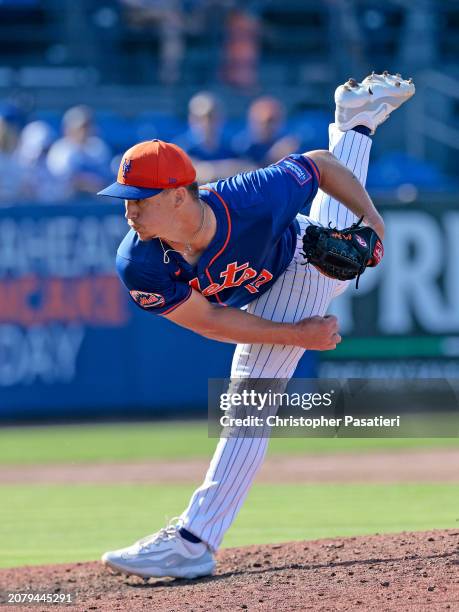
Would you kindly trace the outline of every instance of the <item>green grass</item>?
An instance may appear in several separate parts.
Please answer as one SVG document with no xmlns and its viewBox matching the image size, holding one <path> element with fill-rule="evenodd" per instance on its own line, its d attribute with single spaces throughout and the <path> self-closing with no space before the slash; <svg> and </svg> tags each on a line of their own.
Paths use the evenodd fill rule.
<svg viewBox="0 0 459 612">
<path fill-rule="evenodd" d="M 28 427 L 4 428 L 0 430 L 0 465 L 22 464 L 26 465 L 71 462 L 131 461 L 149 459 L 170 459 L 210 457 L 218 441 L 207 436 L 207 422 L 169 422 L 147 423 Z M 306 452 L 322 453 L 428 447 L 450 447 L 459 445 L 459 438 L 427 438 L 385 439 L 368 438 L 356 439 L 316 438 L 291 438 L 287 439 L 275 438 L 270 442 L 270 454 L 298 454 Z"/>
<path fill-rule="evenodd" d="M 0 488 L 0 568 L 35 564 L 70 562 L 97 559 L 103 551 L 124 546 L 164 525 L 165 517 L 181 511 L 188 501 L 192 486 L 108 485 L 37 486 L 5 485 Z M 444 484 L 390 485 L 260 485 L 254 487 L 235 524 L 226 537 L 224 544 L 229 546 L 387 532 L 457 527 L 459 518 L 459 487 Z"/>
</svg>

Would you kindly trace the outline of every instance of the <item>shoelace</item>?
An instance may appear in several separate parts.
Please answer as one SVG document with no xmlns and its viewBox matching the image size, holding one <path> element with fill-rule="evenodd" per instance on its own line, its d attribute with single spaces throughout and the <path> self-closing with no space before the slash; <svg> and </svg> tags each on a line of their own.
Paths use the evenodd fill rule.
<svg viewBox="0 0 459 612">
<path fill-rule="evenodd" d="M 176 536 L 178 530 L 182 524 L 182 519 L 179 517 L 173 517 L 164 528 L 153 534 L 143 537 L 138 543 L 140 547 L 141 552 L 147 551 L 151 548 L 157 546 L 161 543 L 170 539 Z"/>
</svg>

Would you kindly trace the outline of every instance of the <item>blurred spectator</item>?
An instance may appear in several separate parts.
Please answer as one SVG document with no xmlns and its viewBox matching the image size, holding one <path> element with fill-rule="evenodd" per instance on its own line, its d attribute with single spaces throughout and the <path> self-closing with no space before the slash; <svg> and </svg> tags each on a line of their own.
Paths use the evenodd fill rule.
<svg viewBox="0 0 459 612">
<path fill-rule="evenodd" d="M 109 171 L 110 157 L 110 151 L 107 145 L 99 138 L 93 134 L 93 119 L 91 110 L 85 106 L 75 106 L 68 110 L 64 115 L 62 122 L 62 129 L 64 136 L 52 145 L 47 156 L 47 162 L 49 170 L 56 179 L 69 182 L 74 192 L 86 192 L 93 193 L 100 189 L 111 176 Z"/>
<path fill-rule="evenodd" d="M 245 169 L 246 165 L 237 158 L 229 144 L 224 138 L 223 129 L 223 109 L 220 101 L 212 94 L 208 92 L 200 92 L 191 98 L 188 108 L 188 118 L 189 128 L 182 136 L 177 138 L 177 143 L 188 152 L 192 159 L 196 168 L 198 181 L 204 183 L 226 177 Z"/>
<path fill-rule="evenodd" d="M 5 204 L 10 204 L 15 203 L 21 200 L 24 194 L 23 182 L 24 176 L 24 172 L 17 160 L 15 156 L 15 150 L 17 145 L 20 121 L 20 114 L 17 108 L 7 104 L 0 107 L 0 165 L 1 169 L 0 178 L 0 203 Z"/>
<path fill-rule="evenodd" d="M 162 83 L 167 84 L 173 84 L 179 82 L 181 75 L 181 68 L 185 52 L 185 46 L 184 31 L 185 27 L 182 3 L 180 0 L 168 0 L 166 6 L 162 6 L 159 23 L 160 41 L 160 55 L 159 78 Z"/>
<path fill-rule="evenodd" d="M 222 79 L 233 86 L 252 91 L 258 82 L 259 36 L 260 30 L 258 20 L 256 16 L 243 9 L 236 9 L 229 12 L 225 25 L 226 32 L 223 50 L 223 58 Z"/>
<path fill-rule="evenodd" d="M 300 145 L 299 138 L 284 133 L 284 125 L 285 111 L 283 105 L 275 97 L 265 96 L 256 99 L 251 105 L 248 112 L 248 125 L 246 130 L 234 138 L 233 145 L 239 156 L 245 158 L 259 166 L 268 165 L 297 150 Z"/>
<path fill-rule="evenodd" d="M 71 185 L 65 177 L 57 179 L 51 174 L 47 164 L 47 155 L 51 146 L 56 139 L 56 135 L 50 126 L 42 121 L 34 121 L 25 126 L 21 133 L 16 153 L 16 158 L 24 172 L 23 185 L 25 198 L 40 202 L 52 202 L 66 200 L 72 193 Z"/>
<path fill-rule="evenodd" d="M 3 138 L 7 138 L 8 142 L 4 142 L 5 147 L 11 151 L 12 151 L 16 148 L 21 128 L 24 122 L 24 118 L 22 110 L 19 107 L 12 103 L 6 103 L 0 104 L 0 119 L 7 128 L 8 134 L 3 133 Z"/>
<path fill-rule="evenodd" d="M 221 104 L 213 94 L 206 92 L 200 92 L 192 97 L 188 106 L 188 120 L 189 128 L 186 133 L 177 138 L 177 143 L 188 152 L 188 154 L 196 160 L 213 160 L 224 159 L 235 156 L 229 144 L 223 139 L 223 110 Z"/>
<path fill-rule="evenodd" d="M 157 28 L 159 37 L 159 58 L 158 79 L 165 84 L 173 84 L 179 82 L 181 75 L 181 68 L 185 52 L 185 37 L 186 21 L 183 0 L 169 0 L 165 2 L 161 0 L 122 0 L 128 9 L 128 23 L 133 27 L 150 29 Z"/>
</svg>

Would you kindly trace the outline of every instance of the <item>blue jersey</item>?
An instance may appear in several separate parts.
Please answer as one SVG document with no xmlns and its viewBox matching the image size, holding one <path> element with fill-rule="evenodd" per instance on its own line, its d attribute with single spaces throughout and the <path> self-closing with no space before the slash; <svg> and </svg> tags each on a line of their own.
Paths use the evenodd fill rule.
<svg viewBox="0 0 459 612">
<path fill-rule="evenodd" d="M 169 251 L 166 258 L 159 238 L 142 242 L 134 230 L 129 231 L 119 247 L 117 255 L 117 267 L 120 277 L 136 304 L 150 312 L 163 315 L 171 312 L 189 299 L 194 288 L 211 302 L 226 306 L 243 307 L 267 291 L 288 266 L 294 256 L 299 228 L 295 218 L 299 211 L 311 202 L 318 190 L 319 174 L 314 162 L 305 156 L 295 154 L 265 168 L 241 174 L 201 187 L 199 197 L 211 207 L 216 217 L 216 233 L 196 264 L 191 266 L 177 251 Z"/>
</svg>

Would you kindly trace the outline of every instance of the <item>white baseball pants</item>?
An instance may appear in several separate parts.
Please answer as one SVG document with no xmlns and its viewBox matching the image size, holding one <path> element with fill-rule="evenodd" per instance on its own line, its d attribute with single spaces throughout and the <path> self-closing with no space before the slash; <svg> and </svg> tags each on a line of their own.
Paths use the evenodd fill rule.
<svg viewBox="0 0 459 612">
<path fill-rule="evenodd" d="M 227 530 L 234 520 L 244 501 L 256 474 L 264 459 L 269 439 L 244 437 L 243 427 L 237 437 L 220 439 L 203 483 L 193 494 L 188 506 L 181 516 L 184 527 L 208 544 L 211 550 L 217 550 Z M 320 273 L 311 265 L 302 265 L 302 236 L 309 223 L 329 224 L 343 228 L 353 223 L 357 219 L 345 206 L 319 190 L 313 202 L 309 217 L 298 215 L 301 231 L 297 244 L 295 255 L 286 271 L 280 276 L 270 290 L 248 305 L 247 311 L 263 318 L 279 322 L 293 322 L 315 315 L 324 316 L 332 299 L 345 290 L 347 283 L 328 278 Z M 237 344 L 234 354 L 231 373 L 232 378 L 271 378 L 291 379 L 304 350 L 298 347 L 291 346 L 256 344 Z M 354 173 L 361 183 L 365 185 L 372 142 L 370 138 L 354 131 L 341 132 L 331 123 L 329 130 L 329 150 Z"/>
</svg>

